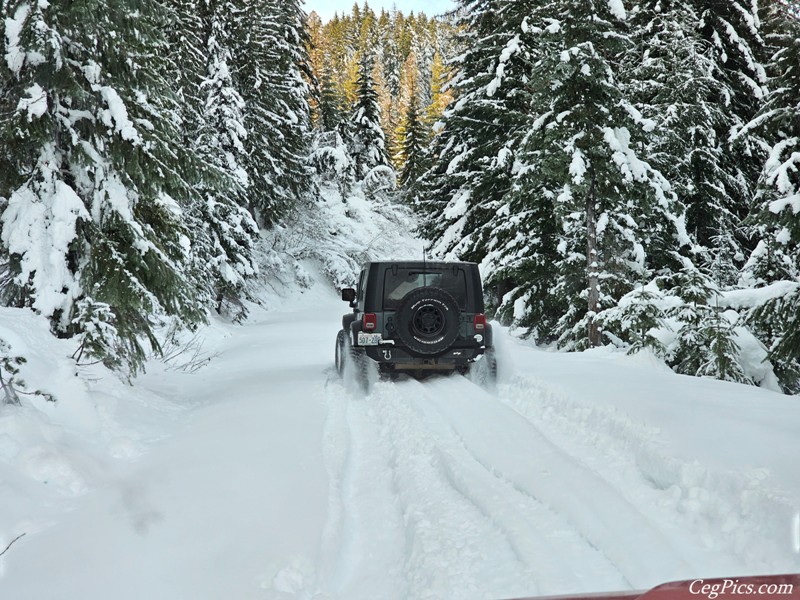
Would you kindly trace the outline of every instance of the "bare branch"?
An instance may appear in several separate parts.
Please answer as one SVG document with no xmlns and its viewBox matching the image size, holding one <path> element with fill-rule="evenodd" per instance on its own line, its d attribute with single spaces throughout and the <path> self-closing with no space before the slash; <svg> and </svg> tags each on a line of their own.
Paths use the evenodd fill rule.
<svg viewBox="0 0 800 600">
<path fill-rule="evenodd" d="M 12 540 L 11 541 L 1 553 L 0 551 L 0 557 L 2 557 L 10 548 L 15 542 L 26 535 L 26 533 L 22 533 Z"/>
</svg>

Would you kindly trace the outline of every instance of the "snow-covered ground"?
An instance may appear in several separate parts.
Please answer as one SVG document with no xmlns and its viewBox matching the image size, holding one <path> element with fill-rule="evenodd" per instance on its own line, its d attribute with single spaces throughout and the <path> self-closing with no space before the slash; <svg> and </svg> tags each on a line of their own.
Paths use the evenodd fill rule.
<svg viewBox="0 0 800 600">
<path fill-rule="evenodd" d="M 0 597 L 21 600 L 335 599 L 488 598 L 646 588 L 673 579 L 800 571 L 800 404 L 799 399 L 752 387 L 676 375 L 653 358 L 601 350 L 580 354 L 551 353 L 532 347 L 502 329 L 496 333 L 501 370 L 498 388 L 490 393 L 461 376 L 376 383 L 366 396 L 333 372 L 333 341 L 346 307 L 324 283 L 317 282 L 282 304 L 275 295 L 242 326 L 217 320 L 199 334 L 204 348 L 196 358 L 191 350 L 168 364 L 150 363 L 148 372 L 129 387 L 95 366 L 74 370 L 71 342 L 52 339 L 43 320 L 12 308 L 0 312 L 0 327 L 13 348 L 28 355 L 30 384 L 58 394 L 57 404 L 24 397 L 22 407 L 0 406 L 0 550 L 23 533 L 0 559 Z M 196 371 L 178 368 L 192 358 L 209 364 Z M 305 283 L 323 279 L 306 264 Z"/>
</svg>

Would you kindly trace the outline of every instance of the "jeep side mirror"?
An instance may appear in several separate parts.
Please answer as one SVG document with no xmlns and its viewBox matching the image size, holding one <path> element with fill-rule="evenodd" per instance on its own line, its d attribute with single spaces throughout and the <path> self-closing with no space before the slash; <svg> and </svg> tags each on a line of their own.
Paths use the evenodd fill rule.
<svg viewBox="0 0 800 600">
<path fill-rule="evenodd" d="M 352 303 L 356 300 L 356 291 L 352 288 L 344 288 L 341 292 L 341 296 L 342 300 Z"/>
</svg>

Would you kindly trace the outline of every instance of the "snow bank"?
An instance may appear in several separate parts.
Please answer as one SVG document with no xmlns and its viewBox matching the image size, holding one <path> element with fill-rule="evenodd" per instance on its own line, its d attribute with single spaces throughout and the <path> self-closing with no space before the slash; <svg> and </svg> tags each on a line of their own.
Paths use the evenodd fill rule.
<svg viewBox="0 0 800 600">
<path fill-rule="evenodd" d="M 614 484 L 670 537 L 688 560 L 681 578 L 730 574 L 796 572 L 800 566 L 800 557 L 792 550 L 789 533 L 800 496 L 794 457 L 800 448 L 794 433 L 800 424 L 795 398 L 748 386 L 674 374 L 651 354 L 631 356 L 605 348 L 577 355 L 521 348 L 513 355 L 514 372 L 499 389 L 499 397 L 527 417 L 551 439 Z M 693 532 L 683 539 L 676 531 Z"/>
<path fill-rule="evenodd" d="M 50 332 L 48 320 L 27 309 L 0 308 L 0 337 L 10 346 L 9 354 L 24 356 L 28 361 L 21 366 L 20 376 L 26 381 L 28 390 L 39 390 L 53 395 L 55 402 L 49 402 L 41 396 L 20 393 L 21 406 L 0 403 L 0 546 L 4 546 L 19 534 L 32 535 L 47 528 L 67 511 L 78 505 L 85 494 L 115 479 L 120 465 L 141 457 L 148 442 L 162 437 L 171 409 L 170 405 L 144 390 L 127 386 L 101 365 L 78 366 L 71 357 L 76 349 L 76 341 L 56 339 Z M 0 560 L 0 576 L 5 564 Z"/>
</svg>

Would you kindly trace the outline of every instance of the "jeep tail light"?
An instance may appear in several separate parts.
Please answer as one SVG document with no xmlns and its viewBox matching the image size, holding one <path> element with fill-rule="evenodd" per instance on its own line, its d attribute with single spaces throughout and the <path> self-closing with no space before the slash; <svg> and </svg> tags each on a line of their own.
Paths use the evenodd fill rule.
<svg viewBox="0 0 800 600">
<path fill-rule="evenodd" d="M 486 318 L 485 314 L 476 314 L 474 317 L 474 327 L 476 331 L 484 331 L 486 324 Z"/>
<path fill-rule="evenodd" d="M 365 313 L 363 316 L 363 329 L 367 331 L 374 331 L 377 326 L 377 317 L 375 313 Z"/>
</svg>

